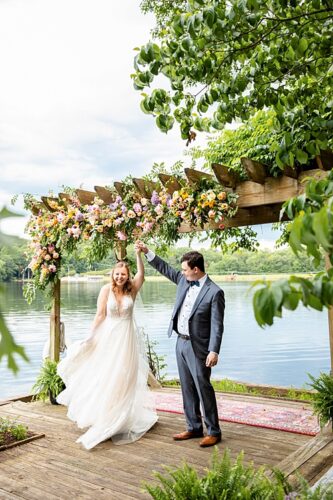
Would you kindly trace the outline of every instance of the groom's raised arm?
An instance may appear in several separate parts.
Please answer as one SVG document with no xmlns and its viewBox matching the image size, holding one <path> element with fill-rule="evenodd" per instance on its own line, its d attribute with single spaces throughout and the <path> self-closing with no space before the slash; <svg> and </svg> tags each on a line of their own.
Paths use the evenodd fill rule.
<svg viewBox="0 0 333 500">
<path fill-rule="evenodd" d="M 149 264 L 160 273 L 177 285 L 182 277 L 182 273 L 176 270 L 172 267 L 166 262 L 149 249 L 145 244 L 141 242 L 135 243 L 140 247 L 144 254 Z"/>
</svg>

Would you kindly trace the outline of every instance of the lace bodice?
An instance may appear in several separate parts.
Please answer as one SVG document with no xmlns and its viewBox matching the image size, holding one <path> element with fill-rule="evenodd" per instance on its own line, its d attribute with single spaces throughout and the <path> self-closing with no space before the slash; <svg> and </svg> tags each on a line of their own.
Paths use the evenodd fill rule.
<svg viewBox="0 0 333 500">
<path fill-rule="evenodd" d="M 116 297 L 111 289 L 109 296 L 107 307 L 107 316 L 110 316 L 114 318 L 130 319 L 132 317 L 133 313 L 134 302 L 131 295 L 124 295 L 121 299 L 121 303 L 117 302 Z"/>
</svg>

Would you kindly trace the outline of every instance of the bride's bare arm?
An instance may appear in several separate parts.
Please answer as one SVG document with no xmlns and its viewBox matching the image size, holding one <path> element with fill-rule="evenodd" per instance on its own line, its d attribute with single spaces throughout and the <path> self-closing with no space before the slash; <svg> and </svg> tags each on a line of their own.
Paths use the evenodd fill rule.
<svg viewBox="0 0 333 500">
<path fill-rule="evenodd" d="M 94 336 L 97 328 L 102 322 L 105 319 L 106 315 L 106 306 L 110 289 L 110 285 L 106 285 L 104 286 L 103 286 L 99 294 L 97 302 L 97 309 L 94 320 L 93 321 L 91 329 L 91 334 L 87 340 L 92 339 Z"/>
<path fill-rule="evenodd" d="M 144 280 L 144 265 L 142 259 L 142 252 L 140 249 L 136 249 L 136 250 L 137 271 L 132 281 L 135 294 L 138 292 L 142 285 Z"/>
</svg>

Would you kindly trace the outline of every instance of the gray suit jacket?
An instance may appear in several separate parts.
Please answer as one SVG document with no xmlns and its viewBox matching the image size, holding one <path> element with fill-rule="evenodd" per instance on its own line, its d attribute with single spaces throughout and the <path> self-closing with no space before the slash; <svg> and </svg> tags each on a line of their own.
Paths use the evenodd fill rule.
<svg viewBox="0 0 333 500">
<path fill-rule="evenodd" d="M 219 353 L 223 334 L 223 324 L 225 304 L 223 290 L 219 288 L 208 276 L 193 306 L 189 321 L 189 332 L 194 352 L 200 358 L 204 359 L 210 351 Z M 176 270 L 159 257 L 155 256 L 153 260 L 149 262 L 155 269 L 174 283 L 177 284 L 177 292 L 175 304 L 170 324 L 168 330 L 168 336 L 170 337 L 173 330 L 177 332 L 177 328 L 178 314 L 185 297 L 189 284 L 181 272 Z"/>
</svg>

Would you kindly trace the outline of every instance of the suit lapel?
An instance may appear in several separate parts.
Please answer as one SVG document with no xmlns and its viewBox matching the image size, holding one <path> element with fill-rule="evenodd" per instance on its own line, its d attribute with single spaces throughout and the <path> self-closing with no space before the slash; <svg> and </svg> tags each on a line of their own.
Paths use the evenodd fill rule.
<svg viewBox="0 0 333 500">
<path fill-rule="evenodd" d="M 171 317 L 176 317 L 174 316 L 178 313 L 181 306 L 185 298 L 189 285 L 185 285 L 184 283 L 183 289 L 179 295 L 174 307 L 173 316 Z"/>
<path fill-rule="evenodd" d="M 206 280 L 195 301 L 191 312 L 190 317 L 193 316 L 193 315 L 201 302 L 205 296 L 208 291 L 211 284 L 211 281 L 209 277 L 207 276 Z"/>
</svg>

